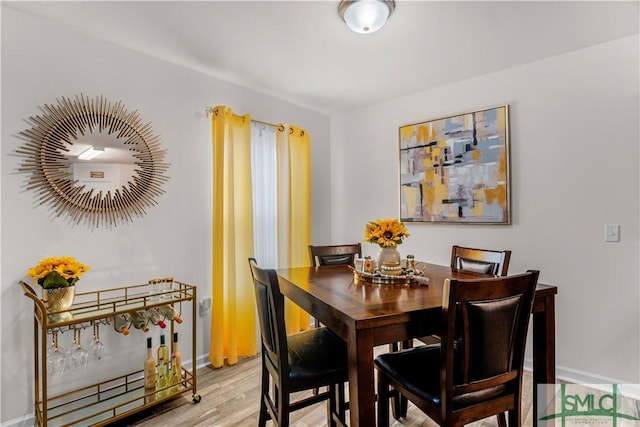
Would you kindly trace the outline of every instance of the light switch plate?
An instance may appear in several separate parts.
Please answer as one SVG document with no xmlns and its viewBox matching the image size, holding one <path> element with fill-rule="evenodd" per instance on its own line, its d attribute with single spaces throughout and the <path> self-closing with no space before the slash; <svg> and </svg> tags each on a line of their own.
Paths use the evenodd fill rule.
<svg viewBox="0 0 640 427">
<path fill-rule="evenodd" d="M 608 242 L 619 242 L 620 240 L 620 225 L 618 224 L 605 224 L 605 241 Z"/>
</svg>

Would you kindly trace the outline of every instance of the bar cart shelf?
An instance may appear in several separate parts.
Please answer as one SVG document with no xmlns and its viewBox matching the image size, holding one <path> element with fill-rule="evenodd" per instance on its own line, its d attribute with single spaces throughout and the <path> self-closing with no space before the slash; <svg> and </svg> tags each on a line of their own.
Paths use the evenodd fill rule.
<svg viewBox="0 0 640 427">
<path fill-rule="evenodd" d="M 193 404 L 200 403 L 201 397 L 197 392 L 195 367 L 196 351 L 196 287 L 174 280 L 171 289 L 155 294 L 149 294 L 149 285 L 138 285 L 84 293 L 76 293 L 73 304 L 69 310 L 51 313 L 29 284 L 19 281 L 25 295 L 34 301 L 34 356 L 35 425 L 43 427 L 54 426 L 102 426 L 191 392 Z M 115 316 L 171 304 L 181 313 L 183 304 L 191 304 L 192 318 L 191 326 L 193 370 L 182 367 L 182 379 L 177 391 L 167 386 L 165 397 L 157 397 L 157 390 L 145 390 L 142 370 L 124 374 L 110 379 L 57 394 L 50 394 L 48 389 L 47 336 L 57 331 L 91 328 L 95 324 L 108 324 Z M 174 322 L 170 322 L 171 337 L 174 331 Z"/>
</svg>

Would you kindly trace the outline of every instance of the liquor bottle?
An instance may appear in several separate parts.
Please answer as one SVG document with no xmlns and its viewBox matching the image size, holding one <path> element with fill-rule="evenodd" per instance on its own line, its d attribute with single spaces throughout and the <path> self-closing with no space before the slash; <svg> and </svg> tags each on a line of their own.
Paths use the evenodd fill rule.
<svg viewBox="0 0 640 427">
<path fill-rule="evenodd" d="M 152 338 L 148 336 L 147 341 L 147 357 L 144 363 L 144 383 L 146 389 L 155 389 L 156 383 L 156 373 L 155 371 L 156 367 L 156 363 L 153 357 L 152 344 Z"/>
<path fill-rule="evenodd" d="M 176 360 L 175 354 L 173 354 L 171 360 L 171 371 L 169 379 L 169 383 L 170 387 L 169 392 L 171 394 L 177 393 L 179 389 L 179 385 L 181 381 L 181 377 L 178 370 L 178 366 Z"/>
<path fill-rule="evenodd" d="M 163 333 L 160 337 L 160 345 L 157 351 L 158 367 L 158 378 L 156 383 L 157 397 L 161 398 L 165 397 L 167 393 L 168 380 L 169 370 L 168 372 L 169 354 L 169 350 L 165 343 L 165 337 Z"/>
<path fill-rule="evenodd" d="M 125 314 L 121 314 L 113 317 L 113 326 L 115 331 L 121 333 L 125 336 L 129 334 L 129 322 L 126 315 Z"/>
<path fill-rule="evenodd" d="M 145 333 L 149 331 L 149 328 L 147 324 L 147 321 L 143 314 L 139 312 L 131 312 L 130 316 L 132 323 L 135 328 L 140 329 Z"/>
<path fill-rule="evenodd" d="M 166 324 L 163 317 L 156 308 L 151 308 L 146 310 L 145 309 L 144 315 L 149 321 L 155 325 L 157 325 L 163 329 L 166 327 Z"/>
<path fill-rule="evenodd" d="M 172 364 L 175 356 L 175 361 L 178 375 L 181 379 L 182 375 L 182 356 L 180 350 L 179 352 L 178 337 L 178 333 L 174 332 L 173 336 L 172 351 Z"/>
<path fill-rule="evenodd" d="M 170 321 L 174 321 L 181 325 L 183 320 L 176 309 L 175 309 L 173 305 L 168 304 L 161 306 L 157 307 L 157 311 L 166 319 Z"/>
</svg>

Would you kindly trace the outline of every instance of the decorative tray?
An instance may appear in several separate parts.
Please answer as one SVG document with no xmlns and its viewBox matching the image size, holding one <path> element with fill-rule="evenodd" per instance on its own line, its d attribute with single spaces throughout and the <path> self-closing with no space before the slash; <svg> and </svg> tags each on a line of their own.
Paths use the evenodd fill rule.
<svg viewBox="0 0 640 427">
<path fill-rule="evenodd" d="M 368 283 L 384 285 L 427 285 L 430 278 L 425 277 L 421 271 L 404 270 L 400 275 L 388 275 L 382 274 L 377 270 L 373 273 L 369 273 L 357 270 L 352 268 L 355 283 Z"/>
</svg>

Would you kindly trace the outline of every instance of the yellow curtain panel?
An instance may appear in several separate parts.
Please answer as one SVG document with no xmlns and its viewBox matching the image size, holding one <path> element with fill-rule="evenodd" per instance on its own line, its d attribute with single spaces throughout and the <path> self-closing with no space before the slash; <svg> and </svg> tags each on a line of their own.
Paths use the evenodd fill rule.
<svg viewBox="0 0 640 427">
<path fill-rule="evenodd" d="M 253 284 L 247 259 L 253 255 L 253 212 L 251 174 L 251 136 L 250 115 L 236 116 L 230 108 L 219 106 L 213 109 L 212 120 L 213 183 L 213 210 L 212 227 L 213 231 L 212 270 L 212 314 L 209 359 L 214 368 L 223 366 L 225 359 L 229 365 L 237 363 L 238 357 L 253 356 L 257 353 L 255 306 Z"/>
<path fill-rule="evenodd" d="M 297 127 L 281 125 L 277 134 L 277 148 L 279 192 L 278 196 L 279 218 L 279 265 L 295 267 L 309 265 L 308 246 L 311 242 L 311 169 L 310 140 L 307 132 Z M 310 315 L 288 300 L 285 306 L 287 333 L 292 333 L 310 329 Z"/>
</svg>

